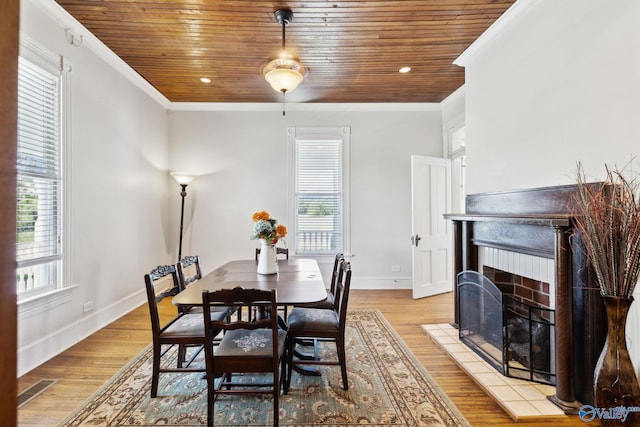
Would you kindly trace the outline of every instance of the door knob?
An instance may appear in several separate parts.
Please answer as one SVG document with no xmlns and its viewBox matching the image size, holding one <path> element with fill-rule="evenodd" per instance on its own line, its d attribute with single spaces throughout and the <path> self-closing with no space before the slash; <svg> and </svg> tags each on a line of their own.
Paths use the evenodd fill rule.
<svg viewBox="0 0 640 427">
<path fill-rule="evenodd" d="M 417 247 L 421 238 L 419 235 L 414 235 L 416 236 L 411 236 L 412 245 L 415 245 Z"/>
</svg>

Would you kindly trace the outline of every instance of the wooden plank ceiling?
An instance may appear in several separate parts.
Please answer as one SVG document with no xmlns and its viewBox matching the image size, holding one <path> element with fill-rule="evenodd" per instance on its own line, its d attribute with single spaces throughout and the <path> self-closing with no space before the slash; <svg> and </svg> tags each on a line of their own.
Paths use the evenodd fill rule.
<svg viewBox="0 0 640 427">
<path fill-rule="evenodd" d="M 261 69 L 282 47 L 282 29 L 273 16 L 276 9 L 287 8 L 294 12 L 294 19 L 286 28 L 286 50 L 298 57 L 305 69 L 305 78 L 298 88 L 286 95 L 287 102 L 382 103 L 440 102 L 464 83 L 464 70 L 451 63 L 516 0 L 384 0 L 378 1 L 346 0 L 314 0 L 286 2 L 254 0 L 55 0 L 68 12 L 172 102 L 280 102 L 283 96 L 272 89 L 262 76 Z M 397 72 L 402 66 L 410 66 L 413 70 L 405 75 Z M 201 83 L 200 77 L 210 77 L 211 84 Z"/>
</svg>

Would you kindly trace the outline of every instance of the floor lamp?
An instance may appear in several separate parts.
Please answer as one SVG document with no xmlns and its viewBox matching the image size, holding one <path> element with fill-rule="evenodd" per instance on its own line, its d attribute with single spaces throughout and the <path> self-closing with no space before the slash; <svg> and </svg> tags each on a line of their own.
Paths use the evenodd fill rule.
<svg viewBox="0 0 640 427">
<path fill-rule="evenodd" d="M 180 262 L 182 255 L 183 224 L 184 220 L 184 210 L 185 198 L 187 194 L 186 187 L 193 181 L 194 177 L 191 175 L 179 172 L 174 172 L 170 175 L 177 181 L 181 188 L 181 194 L 180 192 L 181 200 L 180 229 L 179 236 L 178 262 Z M 177 293 L 178 289 L 173 289 L 172 292 L 173 294 Z"/>
</svg>

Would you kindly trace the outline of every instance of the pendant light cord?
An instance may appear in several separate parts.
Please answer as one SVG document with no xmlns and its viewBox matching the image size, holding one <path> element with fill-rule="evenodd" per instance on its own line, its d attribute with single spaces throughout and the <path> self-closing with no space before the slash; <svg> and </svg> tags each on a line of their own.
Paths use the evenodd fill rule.
<svg viewBox="0 0 640 427">
<path fill-rule="evenodd" d="M 282 19 L 282 54 L 285 55 L 286 53 L 286 46 L 285 42 L 286 38 L 286 20 Z M 285 107 L 286 101 L 285 99 L 286 91 L 282 91 L 283 96 L 282 101 L 282 115 L 284 116 L 286 115 L 285 111 Z"/>
<path fill-rule="evenodd" d="M 284 17 L 282 17 L 280 21 L 282 24 L 282 53 L 283 59 L 286 55 L 286 25 L 289 21 Z M 282 90 L 283 97 L 282 100 L 282 115 L 285 116 L 286 114 L 285 110 L 286 100 L 285 95 L 286 97 L 286 90 Z"/>
<path fill-rule="evenodd" d="M 286 29 L 285 31 L 286 26 L 286 22 L 284 19 L 282 22 L 282 49 L 283 53 L 284 53 L 286 49 L 285 41 Z"/>
</svg>

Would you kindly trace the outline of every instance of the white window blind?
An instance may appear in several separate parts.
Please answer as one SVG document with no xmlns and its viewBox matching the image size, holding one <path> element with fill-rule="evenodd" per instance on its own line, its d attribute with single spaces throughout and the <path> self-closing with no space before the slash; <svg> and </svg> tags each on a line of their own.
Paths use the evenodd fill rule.
<svg viewBox="0 0 640 427">
<path fill-rule="evenodd" d="M 60 75 L 53 74 L 20 56 L 18 79 L 18 102 L 17 195 L 16 255 L 18 264 L 17 275 L 17 291 L 20 293 L 34 289 L 55 287 L 58 282 L 61 268 L 62 197 L 60 109 Z"/>
<path fill-rule="evenodd" d="M 294 174 L 295 188 L 294 193 L 296 254 L 333 254 L 344 250 L 345 222 L 345 142 L 340 128 L 332 133 L 299 132 L 294 139 Z"/>
</svg>

